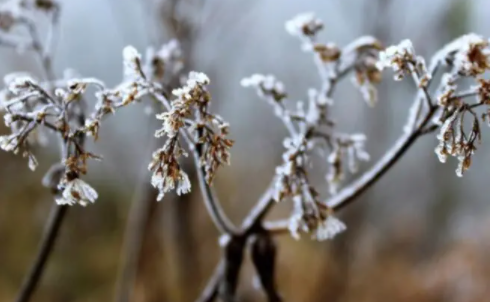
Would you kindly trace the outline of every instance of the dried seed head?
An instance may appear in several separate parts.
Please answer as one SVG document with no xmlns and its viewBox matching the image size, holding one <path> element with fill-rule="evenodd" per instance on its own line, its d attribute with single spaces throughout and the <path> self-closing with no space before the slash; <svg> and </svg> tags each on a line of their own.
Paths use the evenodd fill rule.
<svg viewBox="0 0 490 302">
<path fill-rule="evenodd" d="M 185 194 L 190 192 L 191 185 L 187 175 L 181 168 L 177 161 L 181 154 L 180 149 L 176 144 L 176 140 L 171 140 L 162 148 L 153 153 L 153 159 L 149 166 L 149 170 L 153 172 L 151 180 L 152 185 L 159 190 L 159 194 L 157 198 L 158 201 L 162 200 L 166 193 L 176 188 L 177 194 Z"/>
<path fill-rule="evenodd" d="M 489 54 L 490 56 L 490 42 L 478 35 L 470 34 L 462 37 L 459 41 L 459 47 L 454 57 L 454 67 L 457 72 L 463 75 L 470 76 L 474 76 L 482 74 L 490 67 Z"/>
<path fill-rule="evenodd" d="M 341 54 L 341 50 L 334 43 L 330 43 L 326 44 L 317 43 L 312 45 L 308 44 L 310 46 L 305 46 L 303 49 L 306 51 L 312 50 L 313 51 L 318 55 L 322 62 L 327 63 L 336 61 L 340 58 Z"/>
<path fill-rule="evenodd" d="M 329 215 L 325 220 L 320 222 L 314 235 L 314 238 L 319 241 L 322 241 L 332 239 L 337 235 L 340 233 L 344 232 L 347 228 L 345 224 L 342 221 L 335 217 L 331 215 Z"/>
<path fill-rule="evenodd" d="M 376 65 L 379 70 L 382 70 L 386 68 L 392 68 L 395 73 L 395 80 L 399 80 L 403 79 L 404 73 L 410 72 L 409 63 L 413 62 L 415 58 L 415 52 L 411 40 L 402 40 L 398 45 L 389 47 L 385 50 L 379 53 L 379 60 Z"/>
<path fill-rule="evenodd" d="M 56 198 L 56 203 L 60 205 L 70 205 L 80 204 L 81 206 L 85 206 L 90 203 L 94 203 L 98 197 L 98 193 L 88 184 L 79 178 L 75 178 L 71 179 L 65 176 L 65 177 L 60 184 L 59 187 L 62 191 L 61 197 Z"/>
</svg>

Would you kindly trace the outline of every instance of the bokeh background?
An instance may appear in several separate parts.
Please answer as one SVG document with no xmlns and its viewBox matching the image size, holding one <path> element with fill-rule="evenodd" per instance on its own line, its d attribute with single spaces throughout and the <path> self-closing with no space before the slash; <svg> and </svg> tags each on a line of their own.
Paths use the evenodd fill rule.
<svg viewBox="0 0 490 302">
<path fill-rule="evenodd" d="M 462 180 L 455 176 L 456 161 L 441 165 L 433 151 L 436 144 L 434 135 L 422 138 L 387 175 L 350 207 L 339 214 L 348 226 L 348 231 L 329 242 L 296 241 L 287 236 L 279 237 L 278 286 L 286 301 L 364 301 L 489 301 L 490 261 L 487 256 L 490 245 L 490 211 L 488 184 L 490 164 L 489 132 L 484 129 L 483 144 L 475 157 L 475 164 Z M 252 91 L 239 87 L 240 79 L 256 72 L 273 74 L 283 81 L 293 100 L 305 99 L 308 87 L 318 87 L 319 80 L 310 56 L 301 51 L 298 40 L 286 34 L 283 23 L 298 13 L 314 10 L 325 23 L 322 41 L 333 41 L 342 46 L 361 35 L 375 35 L 387 46 L 406 38 L 412 39 L 418 53 L 428 57 L 452 39 L 470 31 L 490 37 L 490 3 L 484 0 L 364 0 L 332 1 L 294 0 L 202 1 L 180 0 L 175 12 L 196 24 L 197 29 L 185 43 L 188 69 L 202 71 L 210 76 L 214 109 L 232 124 L 231 137 L 237 141 L 232 150 L 232 165 L 220 171 L 215 186 L 229 216 L 238 224 L 268 185 L 283 152 L 281 142 L 286 133 L 267 105 L 259 100 Z M 179 198 L 170 195 L 161 202 L 151 202 L 148 210 L 139 208 L 133 201 L 143 198 L 153 199 L 155 194 L 142 179 L 150 180 L 146 169 L 154 143 L 152 135 L 158 124 L 141 105 L 122 110 L 104 125 L 99 143 L 89 145 L 92 150 L 104 156 L 104 161 L 91 164 L 88 179 L 100 194 L 99 202 L 86 208 L 74 207 L 70 210 L 53 255 L 33 301 L 109 301 L 113 299 L 127 224 L 132 209 L 144 218 L 144 236 L 132 301 L 192 301 L 197 298 L 219 258 L 218 234 L 208 217 L 198 191 Z M 151 45 L 159 45 L 176 35 L 167 19 L 170 6 L 165 0 L 60 0 L 62 7 L 59 37 L 55 54 L 54 69 L 60 77 L 66 68 L 73 68 L 83 75 L 97 77 L 112 86 L 120 82 L 122 73 L 122 48 L 130 43 L 142 51 Z M 0 301 L 12 301 L 33 258 L 53 199 L 40 183 L 43 174 L 57 158 L 56 147 L 36 151 L 40 158 L 40 168 L 33 174 L 23 158 L 0 152 Z M 380 100 L 376 108 L 369 108 L 347 78 L 336 92 L 334 115 L 341 129 L 350 132 L 364 132 L 369 137 L 367 148 L 375 162 L 400 135 L 415 90 L 411 81 L 395 82 L 387 73 L 380 89 Z M 41 76 L 39 64 L 31 53 L 19 54 L 10 49 L 0 49 L 0 75 L 15 71 L 28 71 Z M 241 274 L 239 301 L 265 301 L 263 294 L 254 288 L 254 272 L 248 260 Z M 288 206 L 283 206 L 273 212 L 270 217 L 279 218 L 288 216 Z M 317 182 L 320 188 L 326 189 L 319 169 Z"/>
</svg>

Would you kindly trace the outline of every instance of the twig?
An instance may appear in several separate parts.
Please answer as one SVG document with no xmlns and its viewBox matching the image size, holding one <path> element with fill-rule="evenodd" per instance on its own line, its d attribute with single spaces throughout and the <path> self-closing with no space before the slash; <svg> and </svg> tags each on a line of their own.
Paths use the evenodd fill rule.
<svg viewBox="0 0 490 302">
<path fill-rule="evenodd" d="M 419 137 L 426 133 L 424 128 L 428 123 L 436 111 L 437 108 L 432 108 L 427 114 L 422 122 L 414 132 L 408 133 L 399 138 L 392 148 L 368 171 L 360 177 L 353 183 L 344 189 L 326 201 L 327 205 L 336 211 L 340 210 L 353 202 L 360 195 L 380 179 L 406 152 Z M 287 230 L 288 222 L 283 220 L 270 223 L 266 223 L 265 227 L 275 233 L 282 233 Z M 436 129 L 431 129 L 432 131 Z"/>
<path fill-rule="evenodd" d="M 433 131 L 437 129 L 433 127 L 426 128 L 427 124 L 428 124 L 439 107 L 433 106 L 429 108 L 422 121 L 413 132 L 408 132 L 398 139 L 396 142 L 374 166 L 360 177 L 353 183 L 326 201 L 327 206 L 331 207 L 335 211 L 342 209 L 354 201 L 360 195 L 369 188 L 385 174 L 406 152 L 419 137 L 427 133 L 428 130 Z M 281 233 L 287 229 L 287 221 L 277 221 L 277 222 L 266 224 L 267 227 L 272 231 L 276 233 Z M 431 103 L 430 96 L 427 91 L 427 88 L 422 88 L 426 97 L 428 98 L 428 102 Z M 417 96 L 415 101 L 415 102 L 419 101 Z"/>
<path fill-rule="evenodd" d="M 52 50 L 51 46 L 45 45 L 44 48 L 36 28 L 34 24 L 26 20 L 24 23 L 28 29 L 32 42 L 33 49 L 37 55 L 42 65 L 42 69 L 44 73 L 48 83 L 54 81 L 56 77 L 54 72 L 52 68 L 52 62 L 50 54 L 44 50 Z M 52 21 L 53 23 L 50 28 L 50 31 L 53 31 L 56 24 L 57 19 L 53 17 Z M 48 36 L 52 36 L 51 32 Z"/>
<path fill-rule="evenodd" d="M 433 108 L 432 107 L 416 131 L 403 135 L 387 153 L 372 168 L 351 185 L 345 188 L 327 201 L 327 205 L 335 210 L 341 209 L 348 205 L 384 175 L 405 153 L 423 132 L 423 129 L 427 124 L 437 109 Z"/>
<path fill-rule="evenodd" d="M 26 302 L 30 300 L 40 280 L 46 264 L 53 249 L 61 228 L 62 222 L 68 210 L 68 206 L 60 206 L 55 203 L 53 203 L 40 245 L 35 259 L 28 274 L 25 278 L 19 293 L 16 299 L 16 302 Z"/>
</svg>

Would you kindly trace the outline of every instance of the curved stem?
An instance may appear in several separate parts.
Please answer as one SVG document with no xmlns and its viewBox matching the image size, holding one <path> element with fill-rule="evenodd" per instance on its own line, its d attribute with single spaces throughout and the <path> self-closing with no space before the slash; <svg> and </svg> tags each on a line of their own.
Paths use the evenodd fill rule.
<svg viewBox="0 0 490 302">
<path fill-rule="evenodd" d="M 269 188 L 261 197 L 257 203 L 252 209 L 249 214 L 244 220 L 242 224 L 242 231 L 241 231 L 244 235 L 248 235 L 262 220 L 265 216 L 272 208 L 276 201 L 273 198 L 273 182 L 269 187 Z"/>
<path fill-rule="evenodd" d="M 38 285 L 48 259 L 52 251 L 62 225 L 62 222 L 68 210 L 68 206 L 60 206 L 54 203 L 53 203 L 43 236 L 35 259 L 28 274 L 24 280 L 20 291 L 15 301 L 18 302 L 25 302 L 29 301 Z"/>
<path fill-rule="evenodd" d="M 221 233 L 226 234 L 233 235 L 237 233 L 233 225 L 229 220 L 224 212 L 213 191 L 209 185 L 206 181 L 205 172 L 203 167 L 200 167 L 200 157 L 202 153 L 200 145 L 194 147 L 193 154 L 194 162 L 197 169 L 198 175 L 198 179 L 199 185 L 204 202 L 206 208 L 213 222 Z"/>
<path fill-rule="evenodd" d="M 430 120 L 435 111 L 433 108 L 431 110 L 417 130 L 407 134 L 398 139 L 394 146 L 367 172 L 356 180 L 353 184 L 345 188 L 327 201 L 327 205 L 335 210 L 338 210 L 348 205 L 384 175 L 406 152 L 423 132 L 422 130 Z"/>
</svg>

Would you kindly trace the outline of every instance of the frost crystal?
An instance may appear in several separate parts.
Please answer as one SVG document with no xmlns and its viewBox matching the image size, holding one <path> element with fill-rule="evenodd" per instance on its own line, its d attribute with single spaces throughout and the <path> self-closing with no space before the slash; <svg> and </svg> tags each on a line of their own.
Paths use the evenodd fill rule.
<svg viewBox="0 0 490 302">
<path fill-rule="evenodd" d="M 15 152 L 19 144 L 19 140 L 18 135 L 14 134 L 10 134 L 12 135 L 4 136 L 0 136 L 0 149 L 4 149 L 3 150 L 8 152 L 13 151 Z"/>
<path fill-rule="evenodd" d="M 318 227 L 314 236 L 315 239 L 320 241 L 332 239 L 337 235 L 347 229 L 346 225 L 341 221 L 335 217 L 331 215 L 329 215 L 326 220 L 320 222 Z"/>
<path fill-rule="evenodd" d="M 241 80 L 241 86 L 255 88 L 260 96 L 266 98 L 270 97 L 276 101 L 280 101 L 286 97 L 285 91 L 284 84 L 271 75 L 253 74 L 251 77 L 245 78 Z"/>
<path fill-rule="evenodd" d="M 401 80 L 403 77 L 403 72 L 408 70 L 407 62 L 414 60 L 415 52 L 412 43 L 409 39 L 401 41 L 398 45 L 390 46 L 386 50 L 379 53 L 379 60 L 376 64 L 376 67 L 380 70 L 387 68 L 392 68 L 395 73 L 395 80 Z"/>
<path fill-rule="evenodd" d="M 133 46 L 129 45 L 130 46 L 126 46 L 123 50 L 123 59 L 124 73 L 126 76 L 131 77 L 138 76 L 140 73 L 141 55 Z"/>
<path fill-rule="evenodd" d="M 8 90 L 14 94 L 15 95 L 19 95 L 26 92 L 30 91 L 31 88 L 33 84 L 37 84 L 35 80 L 32 78 L 28 76 L 20 76 L 18 77 L 7 77 L 6 76 L 5 81 L 8 86 Z"/>
<path fill-rule="evenodd" d="M 63 184 L 64 188 L 61 197 L 56 198 L 56 203 L 60 205 L 72 205 L 79 204 L 85 206 L 90 203 L 94 203 L 98 196 L 97 192 L 88 184 L 79 178 L 74 178 L 76 179 L 65 181 Z"/>
</svg>

